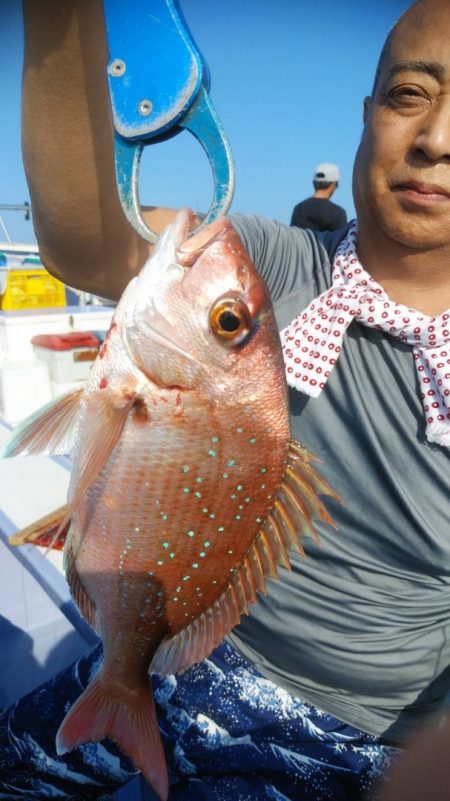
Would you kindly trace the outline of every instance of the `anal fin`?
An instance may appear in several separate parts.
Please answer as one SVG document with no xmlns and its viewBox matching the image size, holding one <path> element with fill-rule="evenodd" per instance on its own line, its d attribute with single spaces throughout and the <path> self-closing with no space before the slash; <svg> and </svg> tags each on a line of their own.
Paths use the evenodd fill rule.
<svg viewBox="0 0 450 801">
<path fill-rule="evenodd" d="M 9 544 L 15 546 L 21 546 L 25 544 L 29 544 L 61 550 L 64 546 L 65 541 L 69 525 L 69 520 L 61 531 L 61 524 L 66 515 L 67 507 L 64 505 L 27 526 L 9 537 Z"/>
</svg>

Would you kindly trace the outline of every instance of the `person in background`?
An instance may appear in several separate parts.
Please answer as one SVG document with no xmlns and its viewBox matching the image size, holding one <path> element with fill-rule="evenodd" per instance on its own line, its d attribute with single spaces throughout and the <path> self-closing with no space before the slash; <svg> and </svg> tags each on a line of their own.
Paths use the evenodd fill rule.
<svg viewBox="0 0 450 801">
<path fill-rule="evenodd" d="M 171 773 L 170 801 L 352 801 L 373 798 L 374 786 L 418 726 L 442 710 L 450 689 L 450 269 L 450 65 L 449 0 L 417 0 L 396 23 L 382 51 L 371 94 L 364 101 L 363 132 L 355 160 L 353 187 L 357 221 L 335 233 L 303 230 L 255 216 L 233 215 L 230 219 L 271 292 L 286 358 L 292 435 L 321 460 L 320 471 L 344 501 L 326 503 L 339 531 L 317 522 L 320 544 L 305 536 L 306 559 L 292 552 L 291 567 L 208 658 L 177 676 L 152 676 L 158 715 Z M 151 249 L 128 224 L 120 206 L 115 179 L 102 7 L 98 0 L 25 0 L 25 63 L 23 105 L 24 158 L 41 256 L 47 268 L 68 284 L 116 300 L 147 259 Z M 60 757 L 55 753 L 55 733 L 67 710 L 83 690 L 102 657 L 99 648 L 0 715 L 0 799 L 100 798 L 133 776 L 134 766 L 109 742 L 85 745 Z M 146 220 L 155 231 L 175 219 L 174 209 L 145 209 Z M 429 790 L 445 781 L 443 759 L 429 774 Z M 184 242 L 183 252 L 196 251 L 211 229 Z M 400 791 L 394 801 L 407 801 Z"/>
<path fill-rule="evenodd" d="M 335 165 L 330 163 L 323 163 L 316 166 L 313 179 L 314 195 L 296 205 L 293 210 L 290 225 L 305 229 L 321 231 L 336 231 L 344 228 L 347 223 L 347 216 L 344 209 L 331 201 L 331 198 L 339 186 L 340 174 L 339 168 Z"/>
</svg>

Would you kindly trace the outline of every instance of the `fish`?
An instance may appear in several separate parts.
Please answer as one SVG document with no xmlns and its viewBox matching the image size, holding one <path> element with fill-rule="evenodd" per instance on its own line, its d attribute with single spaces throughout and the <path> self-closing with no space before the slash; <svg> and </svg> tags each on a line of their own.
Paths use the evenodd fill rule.
<svg viewBox="0 0 450 801">
<path fill-rule="evenodd" d="M 290 569 L 289 550 L 303 553 L 302 536 L 316 536 L 315 519 L 335 525 L 320 495 L 340 499 L 316 469 L 314 456 L 290 437 L 287 388 L 281 345 L 269 292 L 228 217 L 217 221 L 193 235 L 194 214 L 185 208 L 160 237 L 149 260 L 124 291 L 86 384 L 52 401 L 18 426 L 3 456 L 72 453 L 73 464 L 66 507 L 58 531 L 70 524 L 64 548 L 64 567 L 71 593 L 81 613 L 103 640 L 104 657 L 101 668 L 65 716 L 55 739 L 59 756 L 84 743 L 111 738 L 133 760 L 162 801 L 168 797 L 168 774 L 148 671 L 166 675 L 183 671 L 207 657 L 267 588 L 267 580 L 279 578 L 279 567 Z"/>
</svg>

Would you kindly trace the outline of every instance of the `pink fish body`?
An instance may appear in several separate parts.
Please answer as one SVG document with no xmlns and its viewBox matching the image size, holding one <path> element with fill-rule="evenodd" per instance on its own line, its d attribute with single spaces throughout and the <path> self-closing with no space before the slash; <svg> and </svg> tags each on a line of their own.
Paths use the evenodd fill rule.
<svg viewBox="0 0 450 801">
<path fill-rule="evenodd" d="M 312 456 L 290 440 L 283 358 L 268 291 L 229 221 L 219 222 L 189 241 L 190 214 L 184 210 L 160 239 L 153 256 L 126 289 L 86 386 L 46 407 L 43 413 L 22 425 L 6 454 L 67 451 L 74 441 L 73 464 L 66 518 L 72 520 L 65 548 L 65 569 L 74 600 L 103 640 L 104 662 L 100 671 L 64 719 L 56 740 L 59 754 L 83 743 L 111 737 L 130 755 L 163 800 L 168 796 L 167 772 L 148 675 L 149 668 L 161 673 L 178 672 L 205 658 L 238 621 L 265 586 L 266 577 L 277 578 L 277 564 L 289 568 L 288 548 L 301 549 L 297 532 L 314 533 L 311 517 L 315 514 L 332 523 L 317 493 L 334 494 L 312 466 Z"/>
</svg>

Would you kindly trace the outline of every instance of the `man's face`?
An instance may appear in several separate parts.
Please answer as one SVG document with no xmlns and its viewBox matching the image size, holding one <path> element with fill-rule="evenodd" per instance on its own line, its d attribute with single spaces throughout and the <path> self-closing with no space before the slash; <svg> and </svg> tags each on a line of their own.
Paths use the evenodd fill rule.
<svg viewBox="0 0 450 801">
<path fill-rule="evenodd" d="M 362 237 L 381 237 L 415 249 L 428 249 L 450 245 L 450 0 L 424 0 L 400 22 L 382 67 L 374 98 L 365 102 L 365 128 L 355 163 L 353 182 L 355 201 Z"/>
</svg>

